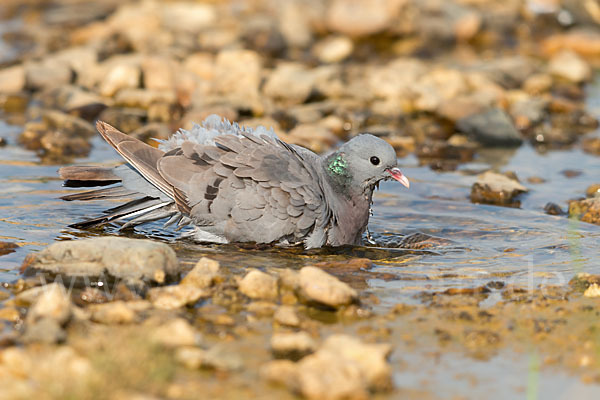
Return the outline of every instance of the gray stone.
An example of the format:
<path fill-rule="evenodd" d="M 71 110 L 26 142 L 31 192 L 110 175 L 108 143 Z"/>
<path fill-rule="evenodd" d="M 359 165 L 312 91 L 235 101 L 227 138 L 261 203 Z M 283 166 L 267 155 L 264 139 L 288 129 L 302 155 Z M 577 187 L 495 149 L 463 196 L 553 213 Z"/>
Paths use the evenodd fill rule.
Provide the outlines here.
<path fill-rule="evenodd" d="M 478 142 L 488 146 L 517 146 L 521 144 L 523 140 L 520 133 L 516 129 L 509 116 L 503 111 L 497 108 L 492 108 L 486 111 L 468 116 L 458 120 L 457 125 L 458 130 L 468 135 Z"/>
<path fill-rule="evenodd" d="M 72 81 L 73 73 L 69 66 L 61 62 L 55 62 L 48 61 L 44 62 L 30 62 L 25 64 L 25 74 L 26 88 L 36 91 L 38 90 L 56 87 L 68 84 Z"/>
<path fill-rule="evenodd" d="M 36 270 L 44 270 L 69 276 L 101 276 L 107 273 L 112 276 L 133 283 L 138 283 L 142 281 L 153 281 L 159 283 L 164 283 L 168 277 L 174 277 L 179 271 L 179 265 L 174 251 L 166 244 L 144 239 L 134 239 L 115 237 L 100 237 L 96 238 L 58 242 L 51 245 L 39 252 L 28 255 L 23 266 Z"/>

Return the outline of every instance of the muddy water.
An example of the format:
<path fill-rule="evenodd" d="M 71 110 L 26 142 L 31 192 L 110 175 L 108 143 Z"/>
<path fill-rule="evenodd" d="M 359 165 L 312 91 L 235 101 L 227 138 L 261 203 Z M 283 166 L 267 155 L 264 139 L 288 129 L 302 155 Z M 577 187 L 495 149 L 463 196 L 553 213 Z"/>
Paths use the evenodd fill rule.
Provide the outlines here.
<path fill-rule="evenodd" d="M 35 154 L 21 148 L 16 142 L 20 128 L 0 121 L 0 134 L 9 144 L 0 148 L 0 240 L 15 243 L 19 246 L 14 252 L 0 256 L 0 282 L 12 281 L 19 277 L 18 268 L 26 254 L 40 249 L 54 241 L 86 236 L 122 234 L 137 237 L 150 237 L 172 243 L 182 261 L 194 262 L 201 255 L 209 255 L 235 271 L 254 266 L 267 268 L 296 267 L 319 261 L 364 257 L 372 259 L 376 267 L 369 271 L 355 272 L 343 278 L 359 289 L 373 293 L 381 302 L 373 307 L 382 313 L 395 303 L 420 304 L 425 293 L 454 288 L 488 285 L 493 291 L 482 304 L 491 307 L 502 297 L 489 283 L 499 281 L 506 285 L 530 286 L 564 284 L 578 272 L 600 273 L 598 250 L 600 227 L 544 214 L 543 206 L 551 200 L 566 209 L 567 200 L 583 195 L 586 187 L 600 180 L 600 160 L 577 149 L 541 152 L 526 144 L 517 149 L 482 151 L 474 162 L 462 165 L 457 171 L 440 173 L 422 165 L 412 156 L 401 159 L 400 164 L 412 183 L 409 191 L 392 183 L 384 183 L 376 196 L 370 229 L 377 244 L 373 246 L 309 251 L 298 249 L 256 249 L 251 246 L 203 246 L 177 239 L 177 232 L 162 230 L 159 224 L 139 228 L 133 232 L 121 233 L 114 227 L 88 232 L 69 229 L 67 225 L 112 205 L 108 202 L 72 203 L 62 201 L 57 198 L 68 191 L 57 177 L 58 165 L 43 165 Z M 535 353 L 513 353 L 508 349 L 483 360 L 474 360 L 457 352 L 448 351 L 433 357 L 421 348 L 417 350 L 405 344 L 402 338 L 392 336 L 390 340 L 396 348 L 391 361 L 394 369 L 396 386 L 402 390 L 422 390 L 443 398 L 467 394 L 474 397 L 505 398 L 533 390 L 541 396 L 547 394 L 560 398 L 592 398 L 600 392 L 598 386 L 585 384 L 565 371 L 555 368 L 529 376 L 539 365 Z M 521 198 L 521 209 L 471 204 L 468 199 L 470 188 L 477 174 L 490 167 L 515 172 L 531 191 Z M 88 158 L 76 160 L 77 163 L 116 163 L 120 158 L 98 137 L 93 143 L 94 149 Z M 596 111 L 600 96 L 591 96 L 589 108 Z M 546 182 L 539 184 L 527 183 L 527 177 L 540 177 Z M 569 179 L 564 170 L 580 171 Z M 392 328 L 401 322 L 390 322 Z"/>

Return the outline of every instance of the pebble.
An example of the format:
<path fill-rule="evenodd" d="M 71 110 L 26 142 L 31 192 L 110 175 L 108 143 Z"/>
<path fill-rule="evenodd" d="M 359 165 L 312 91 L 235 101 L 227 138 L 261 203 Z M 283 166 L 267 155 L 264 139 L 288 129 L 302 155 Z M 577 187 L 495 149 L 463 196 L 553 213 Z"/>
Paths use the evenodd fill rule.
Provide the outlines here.
<path fill-rule="evenodd" d="M 258 299 L 273 300 L 277 298 L 278 294 L 278 287 L 277 278 L 258 270 L 251 270 L 239 283 L 239 290 L 245 295 L 253 299 Z"/>
<path fill-rule="evenodd" d="M 294 307 L 287 305 L 282 305 L 277 308 L 274 314 L 274 321 L 282 325 L 294 327 L 298 327 L 300 324 L 300 319 Z"/>
<path fill-rule="evenodd" d="M 333 0 L 327 12 L 326 20 L 327 26 L 331 31 L 356 37 L 374 34 L 385 30 L 392 22 L 396 16 L 394 7 L 393 6 L 400 3 L 388 0 Z"/>
<path fill-rule="evenodd" d="M 92 313 L 91 318 L 93 321 L 105 324 L 126 324 L 134 322 L 136 318 L 136 314 L 134 310 L 129 307 L 129 302 L 119 301 L 112 302 L 101 304 L 97 304 L 90 307 Z"/>
<path fill-rule="evenodd" d="M 516 129 L 509 116 L 503 111 L 497 108 L 491 108 L 489 110 L 462 118 L 457 121 L 457 128 L 477 141 L 485 145 L 492 146 L 519 146 L 522 142 L 521 134 Z"/>
<path fill-rule="evenodd" d="M 582 221 L 594 224 L 600 225 L 600 197 L 595 197 L 581 200 L 574 200 L 569 202 L 569 208 L 568 212 L 570 217 L 577 218 Z"/>
<path fill-rule="evenodd" d="M 554 75 L 568 80 L 575 83 L 580 83 L 588 81 L 592 78 L 592 69 L 588 63 L 573 51 L 564 50 L 553 56 L 548 65 L 548 72 Z"/>
<path fill-rule="evenodd" d="M 510 178 L 505 175 L 491 171 L 488 171 L 478 176 L 477 180 L 473 185 L 471 191 L 471 201 L 475 203 L 480 203 L 500 205 L 511 205 L 515 203 L 515 197 L 529 190 L 515 179 Z"/>
<path fill-rule="evenodd" d="M 58 283 L 53 283 L 34 288 L 21 293 L 16 297 L 19 299 L 33 299 L 33 304 L 27 313 L 27 323 L 33 323 L 41 319 L 45 318 L 53 320 L 62 325 L 66 323 L 71 317 L 72 313 L 72 305 L 66 288 Z"/>
<path fill-rule="evenodd" d="M 315 76 L 303 64 L 288 62 L 284 62 L 279 64 L 269 76 L 263 88 L 264 94 L 286 105 L 303 103 L 310 95 L 315 83 Z"/>
<path fill-rule="evenodd" d="M 585 297 L 589 297 L 593 298 L 600 297 L 600 287 L 597 283 L 593 283 L 585 290 L 584 295 Z"/>
<path fill-rule="evenodd" d="M 302 268 L 299 273 L 299 285 L 301 294 L 308 303 L 315 303 L 335 308 L 350 304 L 356 301 L 358 296 L 356 291 L 346 284 L 335 277 L 325 272 L 319 268 L 311 266 L 307 266 Z"/>
<path fill-rule="evenodd" d="M 131 63 L 117 63 L 109 68 L 101 82 L 99 88 L 99 92 L 102 96 L 111 97 L 115 95 L 119 90 L 126 88 L 136 88 L 140 86 L 141 80 L 141 70 L 139 66 Z"/>
<path fill-rule="evenodd" d="M 8 321 L 9 322 L 14 322 L 12 323 L 19 321 L 21 318 L 19 311 L 16 308 L 12 307 L 2 307 L 4 308 L 0 308 L 0 320 Z"/>
<path fill-rule="evenodd" d="M 586 197 L 590 198 L 595 197 L 600 197 L 600 184 L 591 184 L 586 190 Z"/>
<path fill-rule="evenodd" d="M 200 340 L 200 336 L 188 321 L 182 318 L 175 318 L 155 328 L 151 336 L 153 341 L 167 347 L 194 346 L 198 344 Z"/>
<path fill-rule="evenodd" d="M 329 37 L 320 42 L 315 45 L 313 50 L 318 60 L 323 63 L 337 63 L 342 61 L 350 56 L 355 48 L 352 40 L 345 36 L 332 36 L 334 37 Z"/>
<path fill-rule="evenodd" d="M 215 75 L 213 81 L 215 92 L 229 100 L 229 102 L 237 108 L 241 108 L 251 110 L 256 114 L 262 112 L 262 105 L 259 94 L 259 86 L 261 82 L 262 70 L 262 59 L 258 53 L 250 50 L 223 50 L 217 54 L 215 62 Z"/>
<path fill-rule="evenodd" d="M 313 338 L 306 332 L 300 331 L 301 332 L 285 333 L 276 333 L 271 337 L 270 344 L 271 350 L 276 358 L 286 358 L 294 360 L 298 360 L 307 355 L 312 353 L 316 350 L 317 345 Z"/>
<path fill-rule="evenodd" d="M 202 257 L 180 282 L 180 285 L 189 285 L 201 289 L 212 286 L 219 275 L 220 265 L 218 261 L 210 259 L 206 257 Z"/>
<path fill-rule="evenodd" d="M 24 261 L 22 268 L 30 268 L 36 270 L 43 270 L 70 276 L 102 276 L 106 273 L 114 277 L 133 283 L 139 283 L 143 281 L 152 281 L 158 283 L 164 283 L 168 277 L 174 277 L 179 271 L 179 264 L 174 251 L 166 244 L 144 239 L 134 239 L 118 237 L 99 237 L 95 238 L 57 242 L 36 253 L 29 254 Z"/>
<path fill-rule="evenodd" d="M 69 84 L 72 80 L 73 74 L 70 68 L 64 63 L 58 62 L 54 62 L 51 60 L 47 60 L 43 62 L 29 62 L 24 65 L 25 71 L 25 85 L 27 89 L 37 91 Z"/>
<path fill-rule="evenodd" d="M 171 310 L 183 307 L 187 305 L 192 305 L 202 298 L 209 297 L 211 293 L 209 290 L 196 287 L 192 285 L 183 285 L 176 285 L 151 288 L 148 292 L 147 297 L 154 307 L 166 310 Z"/>
<path fill-rule="evenodd" d="M 25 68 L 21 65 L 16 65 L 8 68 L 0 69 L 0 93 L 8 94 L 9 93 L 17 93 L 23 91 L 25 87 Z"/>

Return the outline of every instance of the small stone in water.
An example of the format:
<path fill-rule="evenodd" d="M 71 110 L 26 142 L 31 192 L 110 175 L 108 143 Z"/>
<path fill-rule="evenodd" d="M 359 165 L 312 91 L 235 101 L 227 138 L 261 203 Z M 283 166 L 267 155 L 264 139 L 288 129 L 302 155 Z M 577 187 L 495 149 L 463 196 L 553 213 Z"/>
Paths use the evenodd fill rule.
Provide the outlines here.
<path fill-rule="evenodd" d="M 217 261 L 204 257 L 202 257 L 188 274 L 181 280 L 180 285 L 190 285 L 202 289 L 210 286 L 214 283 L 215 279 L 218 275 L 220 266 Z"/>
<path fill-rule="evenodd" d="M 544 206 L 544 210 L 546 214 L 553 215 L 562 215 L 566 214 L 566 213 L 560 206 L 555 203 L 549 202 Z"/>
<path fill-rule="evenodd" d="M 473 184 L 471 192 L 471 201 L 475 203 L 481 203 L 501 205 L 512 205 L 517 204 L 515 198 L 518 195 L 529 190 L 515 179 L 511 179 L 505 175 L 490 171 L 488 171 L 478 177 L 477 182 Z"/>

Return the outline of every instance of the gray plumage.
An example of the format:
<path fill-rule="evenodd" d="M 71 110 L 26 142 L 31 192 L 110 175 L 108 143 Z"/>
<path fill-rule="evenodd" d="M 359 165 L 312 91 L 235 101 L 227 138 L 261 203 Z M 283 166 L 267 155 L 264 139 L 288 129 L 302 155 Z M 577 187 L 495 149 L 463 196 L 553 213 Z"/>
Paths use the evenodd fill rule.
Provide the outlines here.
<path fill-rule="evenodd" d="M 284 143 L 270 130 L 260 127 L 253 131 L 213 115 L 189 131 L 181 130 L 155 148 L 122 133 L 104 122 L 98 122 L 97 127 L 103 138 L 127 160 L 128 164 L 113 169 L 79 166 L 61 168 L 60 174 L 68 186 L 111 186 L 106 188 L 64 196 L 64 200 L 87 200 L 101 198 L 135 198 L 125 204 L 106 211 L 100 216 L 71 226 L 85 228 L 110 222 L 123 223 L 123 228 L 148 222 L 168 218 L 166 225 L 194 226 L 193 236 L 197 241 L 218 243 L 243 242 L 302 244 L 307 248 L 359 244 L 368 222 L 372 193 L 379 181 L 393 178 L 408 186 L 408 181 L 397 167 L 395 151 L 387 142 L 368 134 L 359 135 L 330 154 L 321 157 L 302 147 Z"/>

